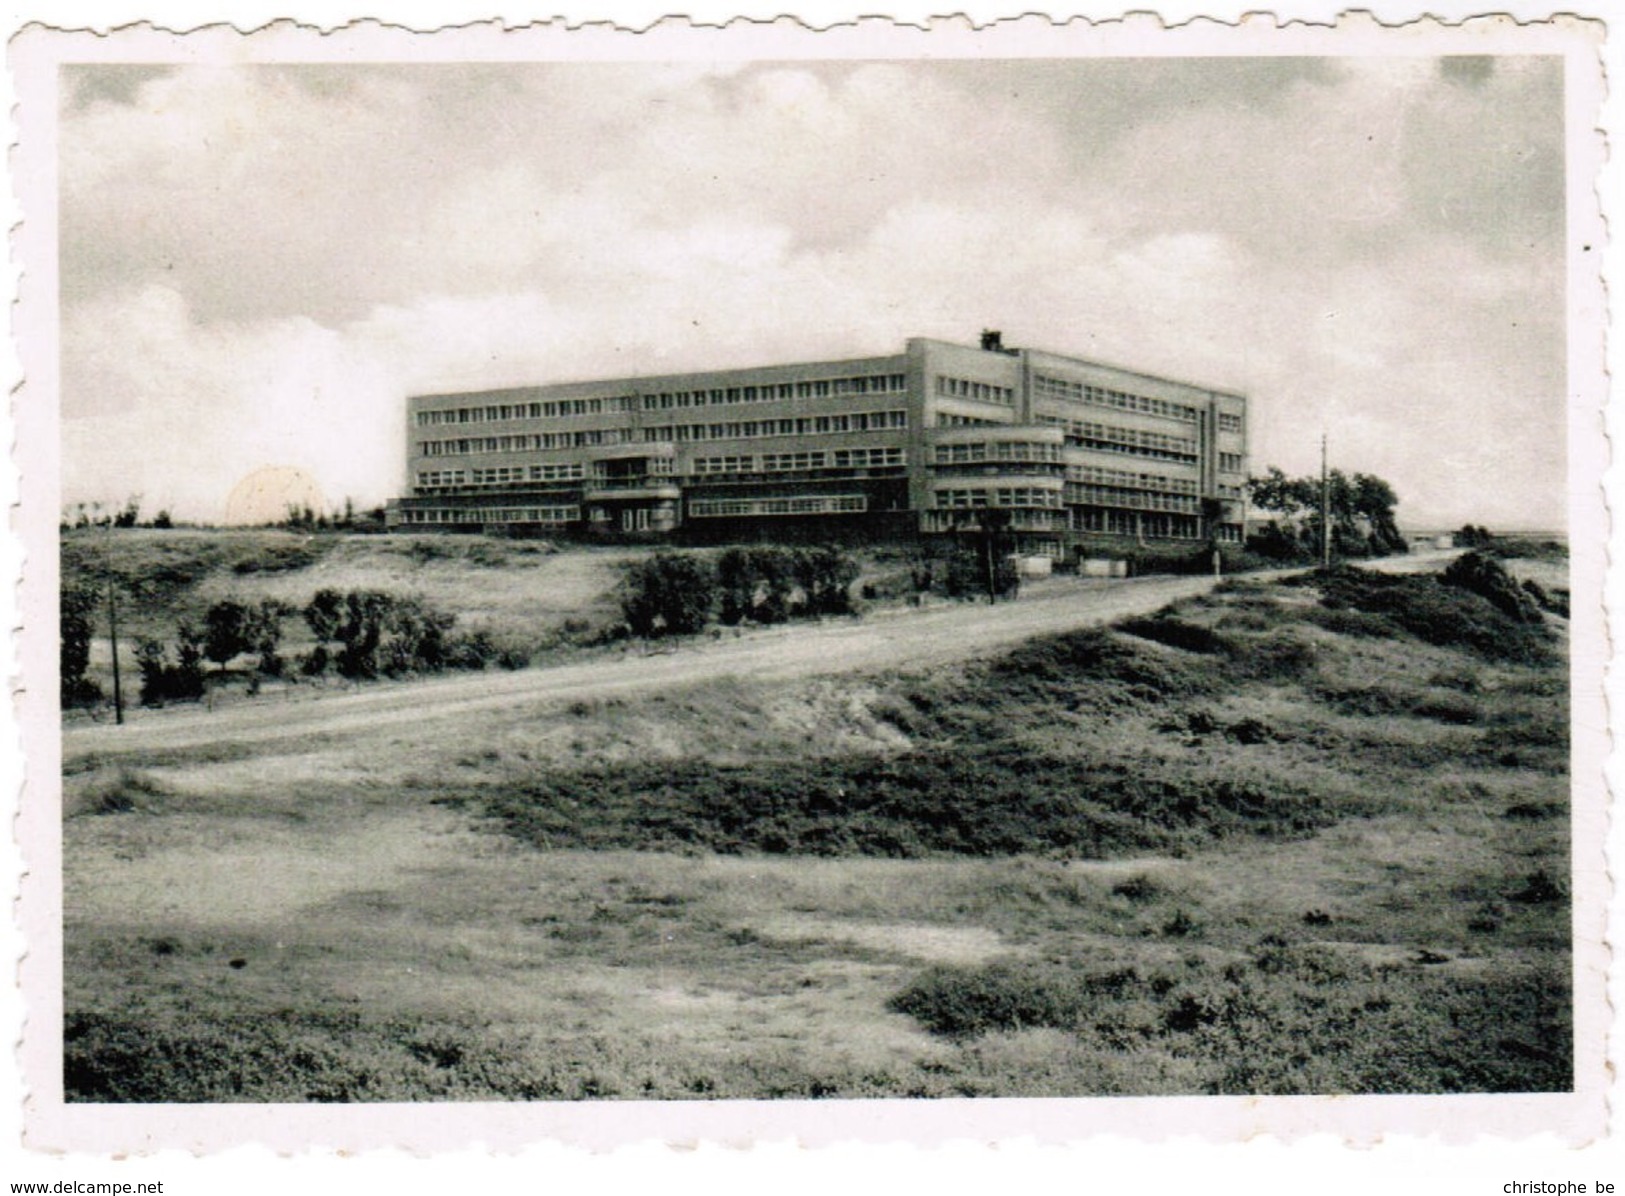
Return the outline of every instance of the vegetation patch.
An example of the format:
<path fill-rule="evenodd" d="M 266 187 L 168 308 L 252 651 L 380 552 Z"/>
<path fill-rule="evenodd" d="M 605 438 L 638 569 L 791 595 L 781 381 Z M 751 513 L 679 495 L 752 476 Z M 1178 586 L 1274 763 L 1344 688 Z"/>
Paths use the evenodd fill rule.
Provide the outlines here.
<path fill-rule="evenodd" d="M 1314 575 L 1312 582 L 1320 587 L 1323 605 L 1330 610 L 1351 610 L 1383 618 L 1399 632 L 1440 647 L 1465 647 L 1488 660 L 1545 664 L 1555 658 L 1551 636 L 1536 614 L 1534 620 L 1512 615 L 1475 587 L 1480 583 L 1449 584 L 1439 577 L 1424 575 L 1385 575 L 1343 566 Z M 1486 570 L 1470 575 L 1477 580 L 1490 575 Z M 1515 585 L 1510 592 L 1522 594 Z"/>
<path fill-rule="evenodd" d="M 1066 960 L 1039 965 L 998 962 L 977 967 L 940 966 L 927 971 L 893 997 L 890 1005 L 935 1034 L 961 1041 L 1001 1032 L 1062 1030 L 1083 1048 L 1114 1055 L 1175 1055 L 1195 1062 L 1206 1094 L 1235 1094 L 1566 1091 L 1572 1086 L 1572 1031 L 1560 977 L 1530 968 L 1489 979 L 1427 970 L 1424 964 L 1378 966 L 1313 944 L 1289 945 L 1278 939 L 1261 942 L 1245 962 L 1218 964 L 1188 953 L 1178 966 L 1161 968 L 1101 966 Z"/>
<path fill-rule="evenodd" d="M 517 836 L 543 847 L 704 849 L 709 851 L 910 857 L 942 853 L 984 856 L 1041 853 L 1095 858 L 1135 851 L 1176 849 L 1228 834 L 1294 837 L 1329 824 L 1337 816 L 1327 796 L 1301 784 L 1215 769 L 1198 773 L 1170 768 L 1152 759 L 1104 760 L 1060 754 L 1039 755 L 1011 744 L 982 748 L 936 748 L 889 758 L 839 758 L 726 766 L 699 761 L 554 773 L 485 798 L 486 809 Z"/>

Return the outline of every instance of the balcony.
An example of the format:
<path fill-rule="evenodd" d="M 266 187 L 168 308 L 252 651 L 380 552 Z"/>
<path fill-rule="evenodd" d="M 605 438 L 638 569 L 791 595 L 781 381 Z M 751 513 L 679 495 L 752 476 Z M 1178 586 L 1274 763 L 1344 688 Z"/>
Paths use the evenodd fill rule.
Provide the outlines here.
<path fill-rule="evenodd" d="M 587 479 L 584 484 L 585 498 L 602 500 L 678 500 L 681 496 L 681 488 L 673 479 L 666 477 L 643 475 Z"/>

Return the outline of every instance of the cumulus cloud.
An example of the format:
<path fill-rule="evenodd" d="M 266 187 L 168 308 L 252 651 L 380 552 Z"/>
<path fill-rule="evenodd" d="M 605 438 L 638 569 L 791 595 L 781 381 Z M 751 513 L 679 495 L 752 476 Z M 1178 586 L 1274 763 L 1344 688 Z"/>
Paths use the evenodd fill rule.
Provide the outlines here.
<path fill-rule="evenodd" d="M 1324 425 L 1347 466 L 1390 476 L 1414 521 L 1562 522 L 1561 73 L 1538 59 L 1481 64 L 1369 61 L 383 66 L 184 68 L 73 67 L 64 72 L 61 168 L 64 499 L 117 501 L 134 492 L 195 518 L 215 518 L 232 484 L 260 465 L 304 468 L 332 498 L 377 502 L 401 489 L 404 395 L 424 391 L 895 351 L 909 334 L 969 339 L 983 326 L 1003 326 L 1007 339 L 1247 390 L 1255 397 L 1254 461 L 1308 469 Z M 1485 494 L 1482 477 L 1515 450 L 1533 467 Z"/>

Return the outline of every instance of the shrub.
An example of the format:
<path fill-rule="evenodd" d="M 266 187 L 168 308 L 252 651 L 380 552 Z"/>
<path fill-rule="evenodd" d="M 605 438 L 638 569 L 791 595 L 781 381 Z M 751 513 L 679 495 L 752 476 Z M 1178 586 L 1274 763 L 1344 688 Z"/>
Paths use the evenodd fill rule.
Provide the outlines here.
<path fill-rule="evenodd" d="M 1468 648 L 1489 659 L 1542 663 L 1551 660 L 1550 637 L 1536 612 L 1535 621 L 1510 616 L 1468 585 L 1446 584 L 1438 577 L 1414 575 L 1382 575 L 1344 566 L 1313 574 L 1313 583 L 1320 586 L 1323 604 L 1331 609 L 1352 609 L 1381 616 L 1409 635 L 1438 646 Z M 1532 606 L 1532 601 L 1514 586 L 1522 601 Z"/>
<path fill-rule="evenodd" d="M 1511 900 L 1525 904 L 1552 904 L 1566 901 L 1568 894 L 1566 884 L 1542 867 L 1531 871 L 1523 880 L 1519 887 L 1509 895 Z"/>
<path fill-rule="evenodd" d="M 1137 904 L 1149 903 L 1161 894 L 1160 886 L 1147 874 L 1139 873 L 1114 885 L 1111 890 L 1114 895 L 1122 897 Z"/>
<path fill-rule="evenodd" d="M 732 626 L 746 620 L 767 624 L 781 622 L 789 616 L 792 591 L 795 580 L 797 550 L 771 546 L 726 549 L 718 558 L 716 567 L 720 622 Z"/>
<path fill-rule="evenodd" d="M 257 669 L 268 676 L 281 676 L 285 670 L 285 662 L 278 652 L 283 633 L 282 620 L 292 609 L 272 598 L 263 601 L 253 610 L 249 625 L 248 637 L 252 650 L 258 653 Z"/>
<path fill-rule="evenodd" d="M 802 592 L 805 611 L 812 615 L 851 613 L 850 587 L 857 577 L 859 570 L 856 562 L 848 555 L 831 546 L 792 550 L 792 574 Z"/>
<path fill-rule="evenodd" d="M 1566 618 L 1570 617 L 1570 604 L 1568 591 L 1562 590 L 1548 590 L 1533 579 L 1527 579 L 1522 582 L 1522 588 L 1536 603 L 1544 611 Z"/>
<path fill-rule="evenodd" d="M 1540 605 L 1528 591 L 1517 583 L 1494 557 L 1479 551 L 1471 551 L 1454 560 L 1439 577 L 1444 584 L 1466 590 L 1485 599 L 1500 612 L 1518 623 L 1539 624 L 1542 620 Z"/>
<path fill-rule="evenodd" d="M 146 706 L 161 706 L 170 701 L 196 701 L 204 695 L 205 687 L 203 636 L 184 622 L 178 627 L 177 644 L 177 662 L 172 664 L 167 650 L 161 641 L 151 638 L 144 639 L 137 645 L 136 657 L 141 679 L 140 703 Z"/>
<path fill-rule="evenodd" d="M 344 596 L 337 590 L 325 588 L 317 591 L 303 611 L 304 617 L 315 639 L 320 643 L 337 639 L 344 608 Z"/>
<path fill-rule="evenodd" d="M 706 560 L 696 555 L 662 552 L 629 566 L 622 582 L 620 598 L 623 615 L 633 634 L 648 638 L 669 634 L 691 634 L 701 630 L 712 615 L 716 598 L 716 571 Z"/>
<path fill-rule="evenodd" d="M 1235 644 L 1225 636 L 1209 627 L 1184 621 L 1164 611 L 1150 617 L 1134 617 L 1121 620 L 1113 626 L 1119 631 L 1193 653 L 1213 655 L 1222 655 L 1235 651 Z"/>
<path fill-rule="evenodd" d="M 960 1040 L 995 1031 L 1009 1031 L 1045 1027 L 1068 1029 L 1078 1026 L 1095 1002 L 1091 998 L 1091 976 L 1071 969 L 1035 968 L 1019 964 L 999 962 L 976 968 L 938 967 L 929 971 L 889 1000 L 891 1009 L 913 1017 L 933 1033 Z M 1101 987 L 1122 988 L 1134 973 L 1123 973 L 1101 977 Z"/>

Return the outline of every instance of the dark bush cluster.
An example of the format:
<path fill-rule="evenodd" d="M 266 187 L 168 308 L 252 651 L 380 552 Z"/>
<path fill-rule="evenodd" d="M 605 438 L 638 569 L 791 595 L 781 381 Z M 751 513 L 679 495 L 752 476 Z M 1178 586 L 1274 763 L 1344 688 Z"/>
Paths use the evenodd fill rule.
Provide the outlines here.
<path fill-rule="evenodd" d="M 697 633 L 715 618 L 727 626 L 744 622 L 775 623 L 791 618 L 846 614 L 852 611 L 850 589 L 859 572 L 854 559 L 834 547 L 761 547 L 728 548 L 714 560 L 696 553 L 661 552 L 629 566 L 620 586 L 620 605 L 630 633 L 646 638 Z"/>
<path fill-rule="evenodd" d="M 1478 551 L 1471 551 L 1454 560 L 1439 577 L 1443 583 L 1477 594 L 1509 618 L 1519 623 L 1538 624 L 1542 621 L 1541 606 L 1537 599 L 1514 579 L 1494 557 Z"/>
<path fill-rule="evenodd" d="M 764 546 L 728 548 L 716 560 L 716 582 L 720 622 L 730 626 L 743 622 L 776 623 L 797 616 L 837 615 L 852 613 L 850 589 L 859 572 L 856 562 L 848 555 L 833 547 L 790 547 Z"/>
<path fill-rule="evenodd" d="M 1276 940 L 1259 945 L 1249 961 L 1218 966 L 1188 954 L 1180 966 L 1126 967 L 1063 960 L 932 967 L 892 998 L 889 1004 L 933 1033 L 964 1042 L 987 1034 L 1046 1028 L 1069 1033 L 1083 1046 L 1110 1054 L 1164 1050 L 1199 1063 L 1203 1091 L 1212 1094 L 1288 1094 L 1318 1092 L 1535 1092 L 1568 1090 L 1571 1085 L 1572 1033 L 1564 985 L 1534 970 L 1491 978 L 1418 967 L 1404 976 L 1309 944 L 1293 945 Z"/>
<path fill-rule="evenodd" d="M 136 655 L 141 681 L 140 702 L 147 706 L 161 706 L 172 701 L 196 701 L 204 695 L 206 689 L 204 635 L 185 621 L 179 625 L 173 656 L 162 641 L 152 638 L 143 639 L 138 645 Z"/>
<path fill-rule="evenodd" d="M 1552 658 L 1551 639 L 1536 610 L 1534 621 L 1507 613 L 1464 579 L 1490 576 L 1477 571 L 1459 574 L 1450 585 L 1436 575 L 1386 575 L 1342 566 L 1313 575 L 1311 583 L 1320 586 L 1323 605 L 1331 610 L 1352 610 L 1381 617 L 1398 631 L 1438 646 L 1467 648 L 1490 660 L 1541 663 Z M 1511 589 L 1521 596 L 1525 611 L 1534 605 L 1514 584 Z"/>
<path fill-rule="evenodd" d="M 1166 850 L 1232 833 L 1296 837 L 1331 823 L 1335 809 L 1321 794 L 1289 783 L 1268 784 L 1216 770 L 1193 776 L 1148 760 L 1095 761 L 1033 752 L 1017 745 L 935 748 L 896 758 L 840 757 L 832 759 L 724 766 L 702 761 L 629 765 L 554 773 L 521 783 L 485 799 L 486 808 L 517 836 L 540 845 L 646 849 L 699 848 L 721 852 L 908 857 L 945 853 L 991 856 L 1040 852 L 1096 858 L 1136 850 Z"/>
<path fill-rule="evenodd" d="M 278 653 L 283 633 L 282 620 L 293 612 L 291 608 L 275 600 L 264 600 L 255 606 L 229 599 L 214 603 L 206 613 L 204 627 L 204 655 L 222 669 L 242 654 L 257 653 L 256 670 L 270 676 L 281 676 L 286 664 Z"/>
<path fill-rule="evenodd" d="M 1207 626 L 1186 621 L 1165 610 L 1148 617 L 1134 617 L 1122 620 L 1114 625 L 1118 631 L 1189 652 L 1212 655 L 1233 654 L 1236 650 L 1235 643 L 1219 632 Z"/>
<path fill-rule="evenodd" d="M 346 678 L 365 680 L 383 675 L 392 677 L 454 669 L 484 669 L 494 663 L 508 669 L 524 667 L 529 661 L 529 652 L 515 644 L 499 642 L 490 632 L 478 630 L 463 636 L 454 633 L 455 615 L 435 608 L 416 596 L 401 596 L 382 591 L 324 589 L 316 593 L 301 613 L 317 643 L 302 662 L 301 671 L 310 676 L 320 676 L 333 669 Z"/>

